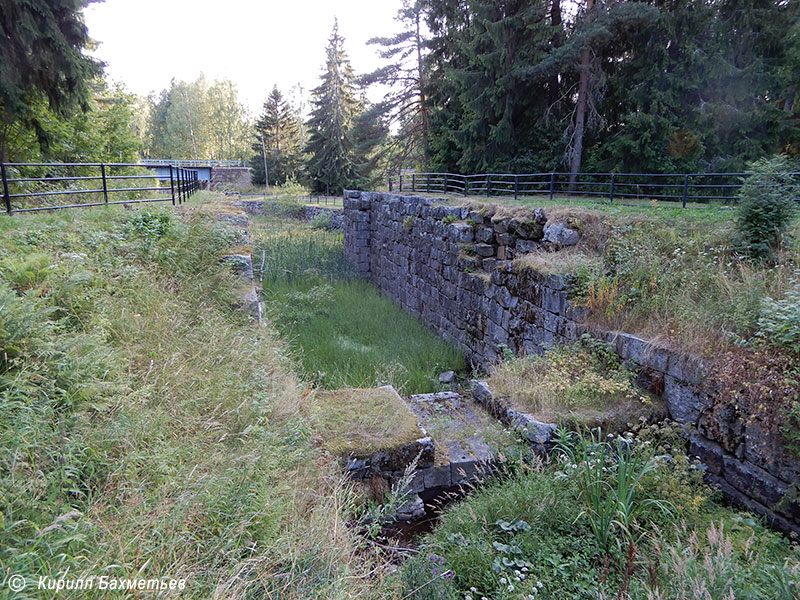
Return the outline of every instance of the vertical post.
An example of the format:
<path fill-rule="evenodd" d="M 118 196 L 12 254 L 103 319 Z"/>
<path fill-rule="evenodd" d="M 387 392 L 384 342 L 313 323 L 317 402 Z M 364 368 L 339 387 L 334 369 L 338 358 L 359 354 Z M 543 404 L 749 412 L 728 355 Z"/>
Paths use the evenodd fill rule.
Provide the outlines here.
<path fill-rule="evenodd" d="M 682 208 L 686 208 L 688 189 L 689 181 L 689 177 L 691 177 L 687 174 L 684 178 L 684 181 L 682 197 Z"/>
<path fill-rule="evenodd" d="M 263 160 L 264 167 L 265 173 L 265 201 L 266 199 L 266 195 L 269 191 L 269 187 L 268 170 L 264 138 L 264 133 L 262 129 L 261 136 L 261 140 Z"/>
<path fill-rule="evenodd" d="M 549 193 L 550 200 L 553 200 L 555 187 L 555 173 L 551 172 L 550 184 L 550 188 Z"/>
<path fill-rule="evenodd" d="M 400 171 L 399 176 L 399 191 L 402 192 L 403 190 L 403 184 L 402 171 Z"/>
<path fill-rule="evenodd" d="M 443 193 L 446 194 L 447 194 L 448 190 L 447 191 L 448 185 L 448 178 L 447 174 L 444 175 L 443 188 Z"/>
<path fill-rule="evenodd" d="M 179 202 L 181 203 L 185 202 L 185 176 L 184 169 L 180 168 L 178 173 L 179 181 L 180 198 Z"/>
<path fill-rule="evenodd" d="M 465 197 L 468 196 L 469 187 L 468 180 L 467 176 L 463 175 L 465 176 L 462 176 L 463 180 L 463 194 Z"/>
<path fill-rule="evenodd" d="M 393 190 L 393 183 L 391 175 L 389 175 L 388 180 L 388 184 L 389 192 L 392 192 Z"/>
<path fill-rule="evenodd" d="M 175 206 L 175 190 L 173 172 L 173 167 L 170 163 L 169 167 L 170 171 L 170 185 L 171 193 L 172 205 Z"/>
<path fill-rule="evenodd" d="M 487 174 L 486 179 L 486 196 L 489 197 L 490 195 L 491 178 L 489 174 Z"/>
<path fill-rule="evenodd" d="M 0 174 L 2 181 L 4 202 L 5 202 L 6 211 L 9 215 L 11 212 L 11 208 L 10 197 L 7 178 L 6 169 L 5 163 L 0 163 Z"/>
<path fill-rule="evenodd" d="M 105 164 L 100 164 L 101 169 L 102 183 L 103 188 L 104 200 L 105 204 L 108 204 L 107 181 L 106 175 Z"/>
<path fill-rule="evenodd" d="M 518 175 L 514 175 L 514 199 L 516 200 L 518 199 L 519 183 L 519 179 Z"/>
<path fill-rule="evenodd" d="M 615 174 L 612 173 L 611 176 L 610 186 L 609 197 L 610 202 L 613 202 L 614 198 L 615 182 Z"/>
<path fill-rule="evenodd" d="M 412 173 L 412 192 L 415 192 L 416 174 L 414 173 Z"/>

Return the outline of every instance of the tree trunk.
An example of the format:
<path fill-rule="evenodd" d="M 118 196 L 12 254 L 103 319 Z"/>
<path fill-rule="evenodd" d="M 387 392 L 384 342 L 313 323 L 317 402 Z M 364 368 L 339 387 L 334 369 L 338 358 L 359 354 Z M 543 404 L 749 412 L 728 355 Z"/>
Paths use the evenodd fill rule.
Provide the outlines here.
<path fill-rule="evenodd" d="M 562 15 L 560 5 L 560 0 L 552 0 L 550 17 L 551 21 L 551 25 L 554 30 L 553 36 L 551 38 L 551 45 L 552 49 L 558 48 L 562 45 L 564 36 Z M 549 90 L 549 105 L 553 105 L 560 98 L 559 81 L 558 74 L 554 74 L 550 79 L 548 84 Z"/>
<path fill-rule="evenodd" d="M 585 130 L 585 123 L 588 100 L 589 84 L 589 71 L 591 55 L 589 46 L 585 46 L 581 51 L 578 96 L 575 115 L 574 143 L 570 163 L 570 174 L 568 191 L 574 191 L 577 175 L 580 171 Z M 594 5 L 594 0 L 586 0 L 586 15 L 584 19 L 588 22 L 588 14 Z"/>
<path fill-rule="evenodd" d="M 796 84 L 792 83 L 794 84 L 789 85 L 786 92 L 785 97 L 783 110 L 787 112 L 792 112 L 794 107 Z"/>
<path fill-rule="evenodd" d="M 420 111 L 421 127 L 421 135 L 423 162 L 426 171 L 429 163 L 429 146 L 428 123 L 428 109 L 426 103 L 426 98 L 424 88 L 424 81 L 423 77 L 424 71 L 421 48 L 422 42 L 420 32 L 420 12 L 418 8 L 415 14 L 416 32 L 415 40 L 417 53 L 417 63 L 418 79 Z"/>

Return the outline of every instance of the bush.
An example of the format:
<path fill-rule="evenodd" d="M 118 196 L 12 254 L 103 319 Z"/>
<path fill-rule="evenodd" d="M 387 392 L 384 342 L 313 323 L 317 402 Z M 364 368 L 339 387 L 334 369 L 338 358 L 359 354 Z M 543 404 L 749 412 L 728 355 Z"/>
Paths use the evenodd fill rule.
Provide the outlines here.
<path fill-rule="evenodd" d="M 310 223 L 311 229 L 322 230 L 328 230 L 332 229 L 331 224 L 332 226 L 331 216 L 323 213 L 319 213 L 314 216 Z"/>
<path fill-rule="evenodd" d="M 767 296 L 763 301 L 761 309 L 761 316 L 758 318 L 756 336 L 764 340 L 769 345 L 778 347 L 787 348 L 794 353 L 800 355 L 800 271 L 799 269 L 791 280 L 793 288 L 786 292 L 783 298 L 776 300 Z"/>
<path fill-rule="evenodd" d="M 771 159 L 762 159 L 753 163 L 751 169 L 756 172 L 745 180 L 739 194 L 739 207 L 736 224 L 736 228 L 738 236 L 737 245 L 744 254 L 756 259 L 767 259 L 771 257 L 775 248 L 779 245 L 796 209 L 795 190 L 798 184 L 798 177 L 786 174 L 793 169 L 793 164 L 786 157 L 778 157 Z"/>

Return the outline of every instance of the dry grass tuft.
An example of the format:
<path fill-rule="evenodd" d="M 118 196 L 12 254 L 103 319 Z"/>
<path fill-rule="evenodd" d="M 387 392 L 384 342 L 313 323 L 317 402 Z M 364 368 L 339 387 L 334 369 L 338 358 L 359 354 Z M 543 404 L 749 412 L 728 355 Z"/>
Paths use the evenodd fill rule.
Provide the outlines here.
<path fill-rule="evenodd" d="M 642 391 L 636 386 L 633 373 L 624 368 L 611 350 L 587 347 L 582 344 L 551 349 L 543 356 L 529 356 L 513 359 L 500 364 L 491 374 L 488 385 L 500 395 L 507 397 L 517 409 L 534 414 L 539 421 L 590 427 L 604 424 L 614 426 L 637 421 L 640 417 L 653 418 L 663 414 L 663 406 L 659 400 Z"/>
<path fill-rule="evenodd" d="M 317 391 L 310 399 L 310 408 L 315 428 L 323 438 L 323 445 L 331 453 L 338 456 L 367 456 L 376 452 L 412 442 L 422 437 L 416 418 L 401 397 L 390 387 L 370 389 L 346 389 L 330 391 Z"/>

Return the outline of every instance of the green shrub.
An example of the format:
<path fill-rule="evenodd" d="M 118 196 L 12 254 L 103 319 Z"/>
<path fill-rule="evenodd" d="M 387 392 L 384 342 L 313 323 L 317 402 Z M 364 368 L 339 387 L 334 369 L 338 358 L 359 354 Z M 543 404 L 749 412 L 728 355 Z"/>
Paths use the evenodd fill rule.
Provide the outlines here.
<path fill-rule="evenodd" d="M 9 256 L 0 263 L 0 274 L 11 286 L 20 291 L 25 291 L 44 282 L 50 272 L 53 261 L 52 257 L 43 253 L 36 252 L 21 256 Z"/>
<path fill-rule="evenodd" d="M 737 245 L 743 253 L 755 259 L 767 259 L 772 256 L 775 248 L 779 245 L 796 209 L 796 187 L 798 183 L 797 177 L 785 174 L 794 169 L 790 160 L 782 156 L 771 159 L 762 159 L 753 163 L 751 167 L 754 173 L 745 180 L 739 193 L 739 205 L 736 224 L 736 229 L 738 236 Z"/>
<path fill-rule="evenodd" d="M 312 229 L 321 230 L 331 230 L 331 216 L 323 213 L 319 213 L 311 220 L 310 225 Z"/>
<path fill-rule="evenodd" d="M 800 270 L 798 270 L 795 277 L 791 279 L 792 288 L 785 293 L 784 297 L 777 300 L 769 297 L 764 298 L 761 308 L 761 314 L 757 322 L 756 336 L 769 345 L 786 348 L 800 356 Z"/>
<path fill-rule="evenodd" d="M 413 228 L 415 223 L 415 219 L 413 216 L 409 215 L 404 220 L 402 224 L 403 229 L 408 232 L 410 232 Z"/>
<path fill-rule="evenodd" d="M 165 211 L 156 211 L 144 210 L 136 214 L 127 221 L 132 230 L 142 234 L 147 238 L 151 238 L 156 239 L 162 237 L 170 231 L 172 223 L 172 219 L 171 214 Z"/>

